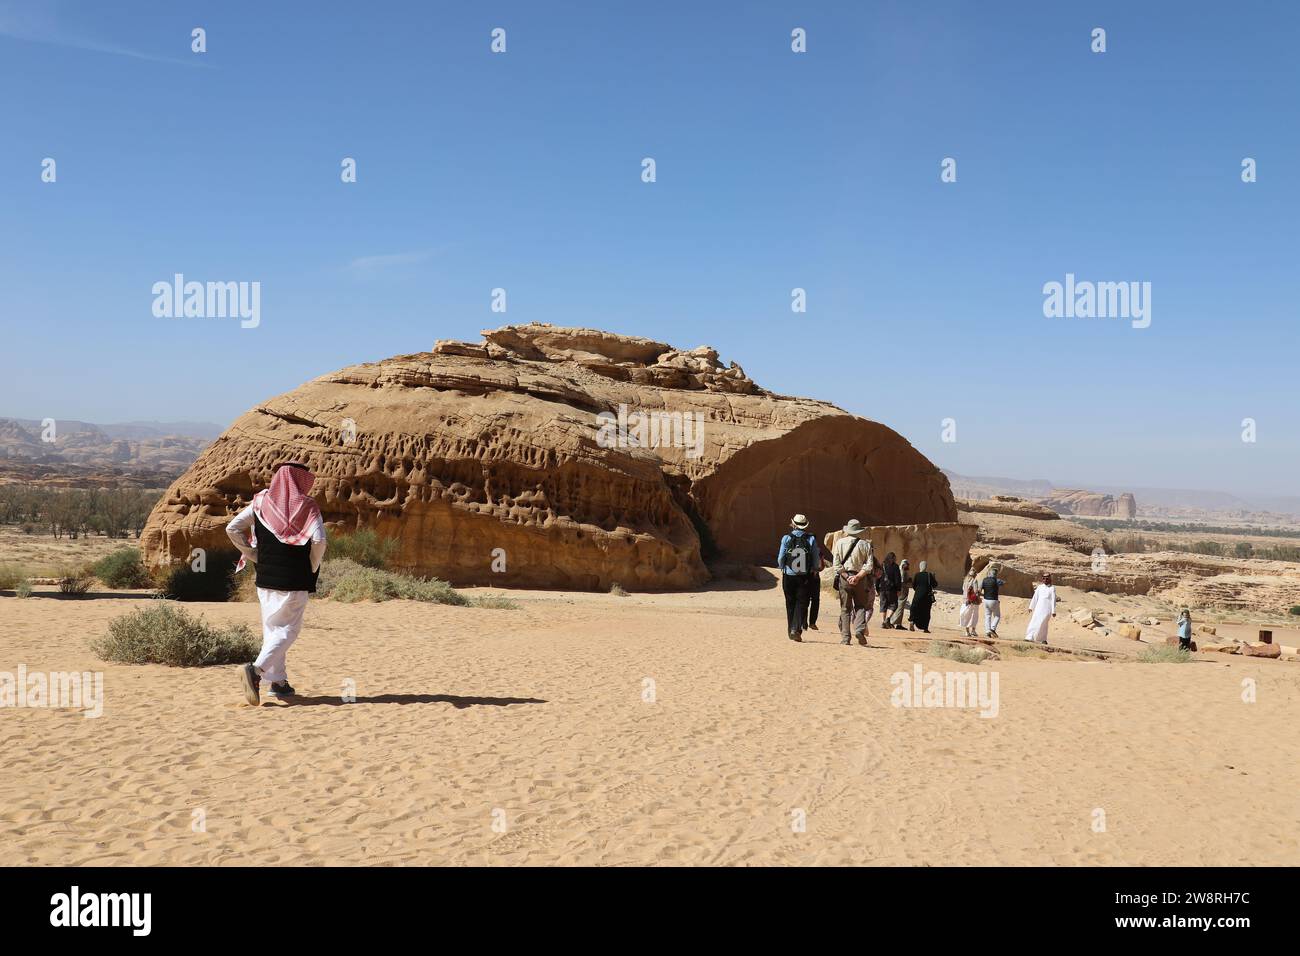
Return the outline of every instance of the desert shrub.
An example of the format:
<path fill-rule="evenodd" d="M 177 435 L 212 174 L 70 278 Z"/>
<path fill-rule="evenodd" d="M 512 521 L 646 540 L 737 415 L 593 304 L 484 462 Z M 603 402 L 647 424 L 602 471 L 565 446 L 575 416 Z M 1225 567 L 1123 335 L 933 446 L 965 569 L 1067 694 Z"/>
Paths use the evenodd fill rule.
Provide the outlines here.
<path fill-rule="evenodd" d="M 1144 648 L 1140 653 L 1137 660 L 1143 663 L 1183 663 L 1190 662 L 1193 658 L 1189 652 L 1175 645 L 1154 645 Z"/>
<path fill-rule="evenodd" d="M 328 575 L 323 571 L 317 586 L 319 593 L 332 599 L 346 603 L 400 599 L 460 606 L 468 606 L 471 602 L 447 583 L 437 579 L 424 579 L 364 566 L 347 559 L 330 562 Z"/>
<path fill-rule="evenodd" d="M 80 596 L 85 594 L 89 589 L 94 579 L 93 575 L 85 568 L 65 567 L 59 570 L 57 574 L 58 580 L 58 589 L 60 593 L 72 596 Z"/>
<path fill-rule="evenodd" d="M 14 590 L 17 598 L 28 598 L 32 596 L 33 590 L 30 582 L 25 580 L 18 583 Z"/>
<path fill-rule="evenodd" d="M 475 598 L 472 603 L 475 607 L 492 609 L 513 610 L 519 609 L 519 604 L 510 598 L 500 595 L 485 595 Z"/>
<path fill-rule="evenodd" d="M 179 601 L 224 602 L 229 600 L 235 587 L 233 572 L 239 555 L 236 551 L 207 552 L 203 571 L 196 571 L 189 561 L 165 566 L 156 570 L 153 576 L 154 583 L 163 597 Z M 243 573 L 252 573 L 249 568 Z"/>
<path fill-rule="evenodd" d="M 327 550 L 327 558 L 332 559 L 344 559 L 369 568 L 382 569 L 389 568 L 391 560 L 397 550 L 398 542 L 394 539 L 380 537 L 374 529 L 360 529 L 349 534 L 342 534 L 330 539 Z"/>
<path fill-rule="evenodd" d="M 155 663 L 173 666 L 193 667 L 252 662 L 260 651 L 260 643 L 246 624 L 215 627 L 168 601 L 160 599 L 111 621 L 107 634 L 90 642 L 91 650 L 103 660 L 131 664 Z"/>
<path fill-rule="evenodd" d="M 979 664 L 986 658 L 987 654 L 982 648 L 970 647 L 964 645 L 940 641 L 932 641 L 929 646 L 929 654 L 962 663 L 969 664 Z"/>
<path fill-rule="evenodd" d="M 22 567 L 11 564 L 0 564 L 0 590 L 12 590 L 17 588 L 21 583 L 25 582 L 28 576 Z"/>
<path fill-rule="evenodd" d="M 131 589 L 149 588 L 153 586 L 152 579 L 142 562 L 140 550 L 134 548 L 124 548 L 113 552 L 92 565 L 91 570 L 97 578 L 109 587 Z"/>
<path fill-rule="evenodd" d="M 618 582 L 614 582 L 611 586 L 609 592 L 612 595 L 622 597 L 626 597 L 630 595 Z"/>
<path fill-rule="evenodd" d="M 250 562 L 242 572 L 233 575 L 232 589 L 229 597 L 229 601 L 246 602 L 257 601 L 255 565 Z"/>

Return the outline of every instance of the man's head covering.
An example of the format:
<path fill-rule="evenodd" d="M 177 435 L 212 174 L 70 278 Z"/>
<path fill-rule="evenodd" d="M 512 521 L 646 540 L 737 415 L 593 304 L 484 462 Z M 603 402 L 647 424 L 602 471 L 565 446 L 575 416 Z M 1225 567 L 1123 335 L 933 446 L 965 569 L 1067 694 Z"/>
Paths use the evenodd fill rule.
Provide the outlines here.
<path fill-rule="evenodd" d="M 269 488 L 258 492 L 253 498 L 252 507 L 257 518 L 278 540 L 287 545 L 300 546 L 310 541 L 318 523 L 322 521 L 319 506 L 308 493 L 314 484 L 315 477 L 305 465 L 298 463 L 287 463 L 279 467 L 274 474 Z M 251 543 L 256 548 L 255 531 L 249 535 Z M 242 556 L 236 570 L 241 570 L 245 563 Z"/>
<path fill-rule="evenodd" d="M 900 567 L 906 567 L 910 566 L 908 559 L 904 558 L 900 563 Z"/>
<path fill-rule="evenodd" d="M 896 556 L 895 552 L 891 551 L 884 556 L 884 562 L 887 564 L 892 563 L 896 563 Z"/>
<path fill-rule="evenodd" d="M 867 530 L 858 519 L 852 517 L 843 529 L 843 533 L 848 536 L 859 537 Z"/>
<path fill-rule="evenodd" d="M 927 566 L 927 561 L 923 560 L 919 564 L 919 571 L 923 572 L 927 570 L 928 564 Z"/>
<path fill-rule="evenodd" d="M 806 516 L 802 514 L 795 514 L 791 520 L 791 526 L 796 529 L 803 530 L 807 529 L 809 522 Z"/>
<path fill-rule="evenodd" d="M 1052 575 L 1049 573 L 1044 573 L 1042 576 L 1042 580 L 1044 584 L 1051 585 L 1052 583 Z"/>

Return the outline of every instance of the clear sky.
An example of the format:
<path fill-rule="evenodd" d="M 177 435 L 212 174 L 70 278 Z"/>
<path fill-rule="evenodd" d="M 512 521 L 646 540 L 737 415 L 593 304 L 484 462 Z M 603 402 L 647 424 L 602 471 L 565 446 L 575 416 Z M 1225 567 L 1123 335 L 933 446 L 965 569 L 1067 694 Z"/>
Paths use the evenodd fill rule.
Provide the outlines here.
<path fill-rule="evenodd" d="M 595 326 L 690 346 L 709 343 L 773 391 L 819 397 L 894 427 L 939 464 L 967 474 L 1295 494 L 1300 466 L 1296 387 L 1300 203 L 1300 4 L 1289 2 L 552 2 L 0 2 L 0 323 L 0 415 L 111 421 L 141 419 L 229 421 L 255 403 L 343 365 L 416 351 L 510 321 Z M 180 271 L 190 280 L 261 282 L 261 324 L 154 317 L 152 286 Z M 1043 283 L 1077 279 L 1151 282 L 1151 327 L 1116 319 L 1045 318 Z M 508 313 L 490 312 L 492 288 L 507 289 Z M 342 158 L 356 158 L 357 183 L 340 182 Z M 207 53 L 191 53 L 192 28 L 207 30 Z M 791 312 L 792 288 L 807 289 L 807 313 Z M 1256 159 L 1258 182 L 1241 182 L 1242 158 Z M 957 160 L 957 182 L 939 181 L 944 157 Z M 791 52 L 793 28 L 807 29 L 807 53 Z M 506 29 L 506 53 L 489 50 L 494 27 Z M 1106 29 L 1106 53 L 1091 52 L 1093 27 Z M 642 183 L 642 158 L 655 158 L 657 182 Z M 40 181 L 44 158 L 56 159 L 57 182 Z M 1257 442 L 1241 441 L 1243 418 L 1256 419 Z M 942 442 L 943 419 L 956 419 L 956 442 Z"/>

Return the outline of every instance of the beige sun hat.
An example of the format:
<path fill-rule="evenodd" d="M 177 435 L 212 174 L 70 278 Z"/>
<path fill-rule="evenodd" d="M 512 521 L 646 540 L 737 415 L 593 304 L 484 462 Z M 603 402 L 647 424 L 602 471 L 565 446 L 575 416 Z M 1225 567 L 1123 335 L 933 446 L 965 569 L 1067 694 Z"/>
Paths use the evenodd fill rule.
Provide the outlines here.
<path fill-rule="evenodd" d="M 856 537 L 862 535 L 867 530 L 858 519 L 853 518 L 843 527 L 843 534 Z"/>
<path fill-rule="evenodd" d="M 806 516 L 802 514 L 795 514 L 791 520 L 791 526 L 802 531 L 808 527 L 809 522 Z"/>

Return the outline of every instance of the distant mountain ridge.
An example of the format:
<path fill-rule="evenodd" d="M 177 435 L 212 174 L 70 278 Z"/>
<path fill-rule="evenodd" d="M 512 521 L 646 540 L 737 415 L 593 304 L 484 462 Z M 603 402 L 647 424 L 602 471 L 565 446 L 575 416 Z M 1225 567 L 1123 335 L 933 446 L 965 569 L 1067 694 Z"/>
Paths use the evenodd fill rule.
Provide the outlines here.
<path fill-rule="evenodd" d="M 949 479 L 955 495 L 968 498 L 986 498 L 996 494 L 1008 494 L 1035 499 L 1048 497 L 1058 489 L 1087 487 L 1095 492 L 1116 497 L 1131 494 L 1137 501 L 1139 515 L 1143 517 L 1209 515 L 1245 517 L 1253 514 L 1300 517 L 1300 496 L 1245 496 L 1221 491 L 1194 489 L 1176 489 L 1142 486 L 1085 485 L 1053 482 L 1044 479 L 1024 480 L 1001 477 L 961 475 L 947 469 L 941 469 Z"/>
<path fill-rule="evenodd" d="M 41 474 L 54 474 L 62 467 L 74 469 L 79 473 L 99 470 L 121 474 L 178 475 L 194 461 L 202 450 L 223 429 L 215 424 L 188 422 L 155 422 L 141 421 L 103 425 L 76 420 L 53 420 L 53 441 L 43 440 L 48 431 L 41 420 L 0 418 L 0 461 L 8 472 L 24 476 L 32 474 L 32 466 L 38 466 Z"/>

